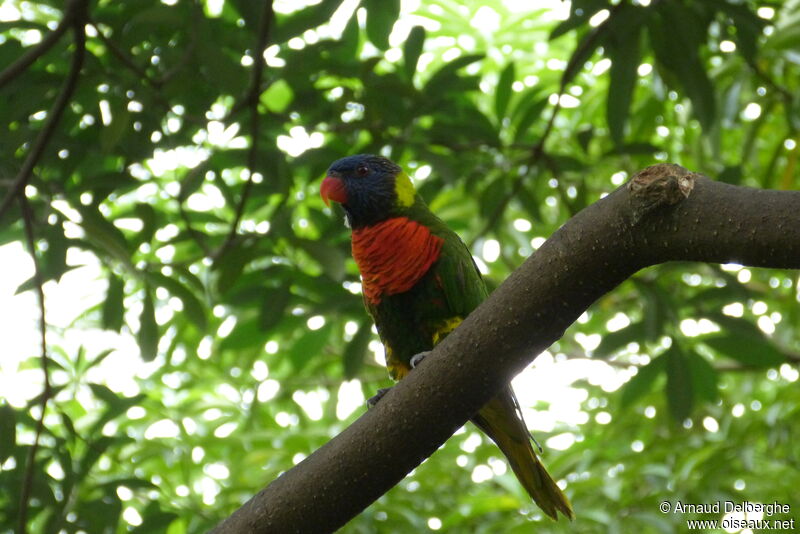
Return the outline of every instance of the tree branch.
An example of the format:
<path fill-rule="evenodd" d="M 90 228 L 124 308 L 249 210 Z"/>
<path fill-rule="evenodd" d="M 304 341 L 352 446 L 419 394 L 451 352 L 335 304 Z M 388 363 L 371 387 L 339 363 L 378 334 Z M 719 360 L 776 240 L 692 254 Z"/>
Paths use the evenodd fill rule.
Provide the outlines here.
<path fill-rule="evenodd" d="M 248 199 L 252 189 L 258 151 L 258 142 L 260 135 L 260 115 L 258 109 L 259 99 L 261 92 L 261 86 L 265 64 L 263 53 L 269 42 L 274 19 L 273 0 L 264 0 L 259 26 L 253 69 L 249 88 L 240 102 L 244 105 L 250 106 L 251 115 L 250 119 L 250 131 L 251 143 L 247 157 L 247 165 L 249 173 L 236 209 L 235 215 L 229 232 L 225 240 L 213 256 L 214 259 L 221 258 L 235 240 L 239 225 Z"/>
<path fill-rule="evenodd" d="M 47 352 L 45 298 L 43 288 L 43 279 L 37 257 L 33 227 L 33 216 L 26 196 L 24 194 L 19 197 L 26 239 L 34 267 L 34 283 L 37 294 L 40 311 L 40 319 L 39 324 L 40 332 L 41 354 L 40 358 L 44 379 L 43 391 L 41 395 L 41 412 L 38 419 L 33 443 L 28 451 L 19 500 L 18 524 L 17 533 L 24 534 L 27 530 L 27 515 L 30 496 L 32 488 L 36 454 L 44 427 L 44 422 L 47 405 L 52 393 L 49 377 L 49 358 Z"/>
<path fill-rule="evenodd" d="M 16 61 L 10 65 L 0 73 L 0 88 L 21 74 L 26 70 L 52 47 L 69 28 L 73 21 L 73 15 L 76 5 L 74 1 L 67 6 L 64 16 L 55 29 L 47 34 L 37 45 L 31 48 Z"/>
<path fill-rule="evenodd" d="M 0 220 L 13 201 L 28 183 L 32 172 L 41 157 L 61 118 L 77 85 L 78 79 L 85 55 L 85 29 L 86 11 L 88 0 L 73 0 L 70 4 L 63 20 L 68 20 L 73 29 L 75 46 L 69 71 L 62 87 L 47 115 L 46 120 L 34 142 L 20 170 L 10 187 L 8 192 L 0 204 Z"/>
<path fill-rule="evenodd" d="M 735 262 L 751 266 L 800 269 L 800 191 L 764 191 L 718 183 L 674 165 L 660 164 L 637 173 L 628 183 L 576 215 L 563 226 L 452 333 L 436 347 L 428 358 L 351 426 L 261 491 L 215 529 L 215 533 L 331 532 L 341 526 L 392 487 L 430 455 L 516 374 L 556 340 L 592 303 L 643 267 L 674 260 L 722 263 Z"/>

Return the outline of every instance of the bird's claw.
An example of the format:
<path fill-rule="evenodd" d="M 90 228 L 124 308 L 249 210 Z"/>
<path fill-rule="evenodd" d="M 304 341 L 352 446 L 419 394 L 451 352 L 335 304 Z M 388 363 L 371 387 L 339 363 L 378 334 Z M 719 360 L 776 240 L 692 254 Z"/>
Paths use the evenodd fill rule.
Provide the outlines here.
<path fill-rule="evenodd" d="M 410 365 L 412 369 L 417 367 L 430 353 L 430 351 L 426 351 L 416 354 L 410 358 Z"/>
<path fill-rule="evenodd" d="M 366 400 L 368 409 L 374 407 L 380 400 L 391 388 L 382 388 L 377 390 L 375 395 Z"/>

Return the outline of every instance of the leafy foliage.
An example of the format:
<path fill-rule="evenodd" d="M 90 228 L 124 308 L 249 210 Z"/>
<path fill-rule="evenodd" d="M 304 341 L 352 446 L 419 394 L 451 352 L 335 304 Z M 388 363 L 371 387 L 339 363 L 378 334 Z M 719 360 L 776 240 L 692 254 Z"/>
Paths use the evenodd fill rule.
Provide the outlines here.
<path fill-rule="evenodd" d="M 36 249 L 46 289 L 71 283 L 83 262 L 106 284 L 104 295 L 73 309 L 71 324 L 48 329 L 53 389 L 35 462 L 27 467 L 42 398 L 0 401 L 0 488 L 21 488 L 31 472 L 28 529 L 33 532 L 200 532 L 209 529 L 267 483 L 331 438 L 360 414 L 359 400 L 388 385 L 377 341 L 364 312 L 346 230 L 316 192 L 328 163 L 348 153 L 381 152 L 404 165 L 431 206 L 488 265 L 488 283 L 495 287 L 565 220 L 653 161 L 672 161 L 734 184 L 783 189 L 797 188 L 800 3 L 720 0 L 697 2 L 573 0 L 564 18 L 545 8 L 511 9 L 513 2 L 424 1 L 411 11 L 400 1 L 275 2 L 275 14 L 248 0 L 92 3 L 86 28 L 86 59 L 74 94 L 25 190 L 35 216 Z M 798 485 L 798 338 L 797 273 L 712 265 L 672 264 L 647 269 L 598 302 L 534 367 L 534 375 L 585 369 L 569 390 L 581 400 L 575 416 L 549 424 L 563 399 L 526 409 L 551 472 L 564 478 L 582 531 L 674 531 L 685 518 L 657 511 L 661 500 L 791 502 Z M 490 446 L 468 427 L 343 530 L 350 532 L 406 532 L 438 527 L 456 532 L 527 532 L 543 519 Z M 74 48 L 65 37 L 4 87 L 0 143 L 9 184 L 27 155 L 69 67 Z M 63 2 L 5 2 L 18 16 L 0 26 L 0 67 L 11 65 L 64 17 Z M 15 529 L 20 508 L 16 492 L 0 492 L 0 532 Z M 14 202 L 0 230 L 0 243 L 24 242 L 22 215 Z M 37 356 L 2 370 L 24 376 L 41 366 Z M 263 74 L 256 76 L 261 37 L 267 41 Z"/>

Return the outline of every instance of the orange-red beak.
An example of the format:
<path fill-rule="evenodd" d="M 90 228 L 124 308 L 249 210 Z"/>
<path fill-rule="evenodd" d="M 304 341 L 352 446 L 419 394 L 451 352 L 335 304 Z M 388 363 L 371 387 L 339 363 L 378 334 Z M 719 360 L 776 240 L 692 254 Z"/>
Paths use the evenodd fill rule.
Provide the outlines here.
<path fill-rule="evenodd" d="M 347 200 L 347 193 L 343 181 L 339 178 L 328 175 L 323 181 L 320 188 L 320 194 L 326 205 L 330 205 L 330 200 L 340 203 L 345 203 Z"/>

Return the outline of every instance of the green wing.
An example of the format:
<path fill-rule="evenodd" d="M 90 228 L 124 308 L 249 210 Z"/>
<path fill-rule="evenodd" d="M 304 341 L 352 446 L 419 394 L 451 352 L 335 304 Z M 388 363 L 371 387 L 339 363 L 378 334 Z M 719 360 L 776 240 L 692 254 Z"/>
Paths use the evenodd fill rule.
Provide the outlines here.
<path fill-rule="evenodd" d="M 444 225 L 440 220 L 436 219 L 441 227 L 434 227 L 433 232 L 445 239 L 440 258 L 434 267 L 449 307 L 452 314 L 463 319 L 477 307 L 488 295 L 486 286 L 468 248 L 458 235 Z"/>

